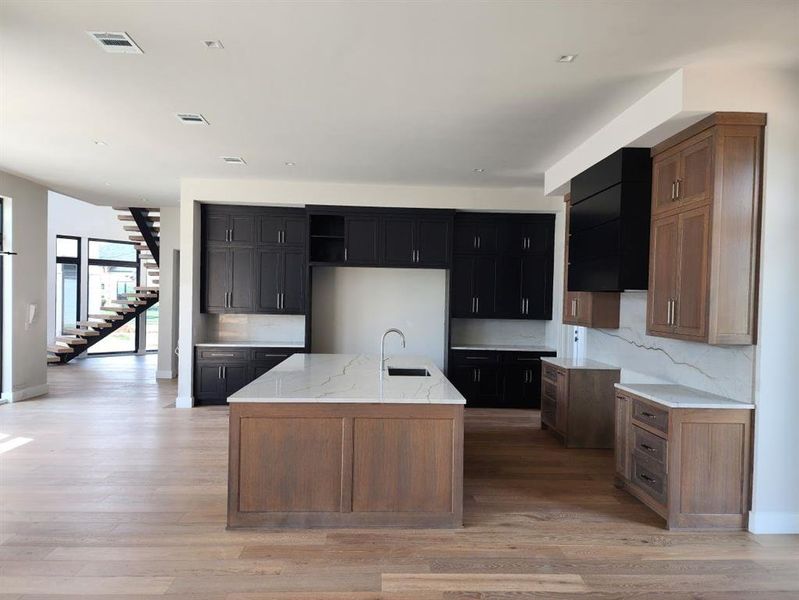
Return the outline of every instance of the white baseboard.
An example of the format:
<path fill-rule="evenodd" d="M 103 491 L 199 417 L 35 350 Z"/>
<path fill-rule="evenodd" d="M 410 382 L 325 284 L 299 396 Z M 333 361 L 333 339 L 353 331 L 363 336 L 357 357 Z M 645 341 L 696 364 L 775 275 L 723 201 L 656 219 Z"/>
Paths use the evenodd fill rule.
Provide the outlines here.
<path fill-rule="evenodd" d="M 48 394 L 49 388 L 47 384 L 41 384 L 43 385 L 34 386 L 10 392 L 4 392 L 2 395 L 2 400 L 8 402 L 16 402 Z"/>
<path fill-rule="evenodd" d="M 176 373 L 170 370 L 157 370 L 155 375 L 156 379 L 172 379 L 176 377 Z"/>
<path fill-rule="evenodd" d="M 183 397 L 179 396 L 176 399 L 176 405 L 175 403 L 176 408 L 192 408 L 194 405 L 192 396 L 187 396 Z"/>
<path fill-rule="evenodd" d="M 799 534 L 799 512 L 762 512 L 750 511 L 749 516 L 749 523 L 748 527 L 749 531 L 755 534 Z"/>

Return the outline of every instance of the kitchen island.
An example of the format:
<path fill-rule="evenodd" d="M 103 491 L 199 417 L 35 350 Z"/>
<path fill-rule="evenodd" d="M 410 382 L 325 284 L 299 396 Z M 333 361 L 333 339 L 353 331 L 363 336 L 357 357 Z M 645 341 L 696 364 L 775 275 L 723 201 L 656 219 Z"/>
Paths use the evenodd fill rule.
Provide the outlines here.
<path fill-rule="evenodd" d="M 376 355 L 295 354 L 230 397 L 228 500 L 228 527 L 458 527 L 462 525 L 463 437 L 463 397 L 429 358 L 405 356 L 390 358 L 384 372 Z"/>

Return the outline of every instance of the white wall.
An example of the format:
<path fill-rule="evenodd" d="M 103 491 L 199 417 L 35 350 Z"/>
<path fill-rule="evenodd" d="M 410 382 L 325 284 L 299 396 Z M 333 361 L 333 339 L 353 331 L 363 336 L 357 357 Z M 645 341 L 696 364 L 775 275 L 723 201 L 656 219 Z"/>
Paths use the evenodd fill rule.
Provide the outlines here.
<path fill-rule="evenodd" d="M 398 354 L 419 355 L 431 358 L 440 369 L 444 369 L 447 337 L 447 271 L 442 269 L 406 269 L 313 267 L 313 282 L 312 348 L 315 353 L 379 354 L 381 336 L 388 328 L 395 327 L 403 331 L 406 338 L 406 349 L 402 349 L 399 339 L 386 339 L 387 355 Z"/>
<path fill-rule="evenodd" d="M 47 393 L 46 350 L 47 268 L 47 188 L 29 181 L 0 171 L 0 196 L 4 197 L 3 226 L 4 237 L 3 244 L 4 250 L 18 252 L 17 256 L 0 258 L 4 263 L 3 289 L 4 293 L 2 354 L 3 358 L 3 381 L 2 400 L 17 401 Z M 35 307 L 35 317 L 29 320 L 29 309 Z"/>
<path fill-rule="evenodd" d="M 795 476 L 799 455 L 793 424 L 799 421 L 799 407 L 796 390 L 796 374 L 799 363 L 799 310 L 795 299 L 799 298 L 799 243 L 796 236 L 799 227 L 799 127 L 799 72 L 795 70 L 760 69 L 756 70 L 715 69 L 711 67 L 687 67 L 664 82 L 662 90 L 654 91 L 623 113 L 547 171 L 546 189 L 562 191 L 564 183 L 588 165 L 616 150 L 626 139 L 630 145 L 652 145 L 664 139 L 677 128 L 715 111 L 751 111 L 767 113 L 760 276 L 759 339 L 757 347 L 709 349 L 701 345 L 642 337 L 642 300 L 625 295 L 622 316 L 623 324 L 635 319 L 635 325 L 621 331 L 623 339 L 612 341 L 602 332 L 589 332 L 588 357 L 600 360 L 608 358 L 619 361 L 621 366 L 632 365 L 637 375 L 688 384 L 743 399 L 752 398 L 756 404 L 754 448 L 753 503 L 749 527 L 755 533 L 799 533 L 799 478 Z M 694 371 L 693 366 L 708 372 L 709 376 Z M 655 351 L 635 344 L 659 347 Z M 667 364 L 673 360 L 685 365 Z"/>
<path fill-rule="evenodd" d="M 88 238 L 127 241 L 130 234 L 123 231 L 123 223 L 117 219 L 118 212 L 109 207 L 99 206 L 55 192 L 49 191 L 48 196 L 47 241 L 48 256 L 47 261 L 47 343 L 53 343 L 56 333 L 55 283 L 56 279 L 56 236 L 61 235 L 81 237 L 80 294 L 81 298 L 80 319 L 86 319 L 88 306 Z"/>
<path fill-rule="evenodd" d="M 473 188 L 438 186 L 411 186 L 347 184 L 324 182 L 291 182 L 256 180 L 184 179 L 181 183 L 181 269 L 180 291 L 181 299 L 179 380 L 176 407 L 189 407 L 193 405 L 192 390 L 193 344 L 206 336 L 205 323 L 199 312 L 199 278 L 200 270 L 199 247 L 199 203 L 295 206 L 322 204 L 336 205 L 459 209 L 481 211 L 532 212 L 560 213 L 562 218 L 563 205 L 562 198 L 545 197 L 542 188 Z M 563 238 L 559 236 L 555 255 L 562 254 Z M 555 303 L 560 303 L 560 291 L 556 288 Z M 311 327 L 316 331 L 316 323 Z"/>
<path fill-rule="evenodd" d="M 168 379 L 174 378 L 177 374 L 177 357 L 175 353 L 178 336 L 178 320 L 174 318 L 178 313 L 179 301 L 179 289 L 175 283 L 176 276 L 179 272 L 179 256 L 175 256 L 179 249 L 180 215 L 180 207 L 165 207 L 160 210 L 161 217 L 159 239 L 159 318 L 157 378 Z"/>

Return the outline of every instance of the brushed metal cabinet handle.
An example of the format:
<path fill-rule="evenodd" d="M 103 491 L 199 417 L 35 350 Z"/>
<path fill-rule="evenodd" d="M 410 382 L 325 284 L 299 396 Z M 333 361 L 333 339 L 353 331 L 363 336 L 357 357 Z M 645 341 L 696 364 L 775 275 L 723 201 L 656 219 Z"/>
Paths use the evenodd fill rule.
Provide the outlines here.
<path fill-rule="evenodd" d="M 344 261 L 347 262 L 348 258 L 348 250 L 349 249 L 345 248 L 344 253 Z"/>
<path fill-rule="evenodd" d="M 476 297 L 476 313 L 479 313 L 479 297 Z"/>
<path fill-rule="evenodd" d="M 681 181 L 682 180 L 678 179 L 676 181 L 676 198 L 679 199 L 681 195 Z"/>
<path fill-rule="evenodd" d="M 671 199 L 672 201 L 676 199 L 676 181 L 672 181 L 671 186 Z"/>

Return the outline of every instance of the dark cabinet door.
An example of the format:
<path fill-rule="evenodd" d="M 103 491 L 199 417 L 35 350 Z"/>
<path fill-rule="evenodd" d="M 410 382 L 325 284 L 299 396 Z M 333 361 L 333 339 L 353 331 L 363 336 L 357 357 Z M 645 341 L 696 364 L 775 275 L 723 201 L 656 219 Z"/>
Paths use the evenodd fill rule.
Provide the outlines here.
<path fill-rule="evenodd" d="M 255 217 L 251 214 L 233 214 L 230 218 L 230 233 L 229 242 L 236 244 L 250 244 L 254 243 L 255 237 Z"/>
<path fill-rule="evenodd" d="M 449 367 L 448 374 L 449 378 L 458 391 L 465 397 L 467 406 L 475 406 L 479 404 L 479 396 L 477 386 L 476 367 L 460 365 Z"/>
<path fill-rule="evenodd" d="M 307 219 L 303 216 L 287 217 L 286 216 L 283 229 L 283 244 L 293 246 L 305 246 L 307 234 Z"/>
<path fill-rule="evenodd" d="M 414 233 L 416 225 L 414 219 L 403 217 L 385 217 L 383 231 L 383 262 L 388 265 L 413 265 L 415 256 Z"/>
<path fill-rule="evenodd" d="M 552 315 L 553 258 L 551 253 L 545 254 L 527 255 L 521 258 L 522 276 L 523 317 L 529 319 L 551 319 Z"/>
<path fill-rule="evenodd" d="M 258 312 L 278 312 L 282 265 L 283 251 L 276 248 L 262 248 L 257 251 L 256 271 L 257 275 L 257 296 L 256 308 Z"/>
<path fill-rule="evenodd" d="M 253 307 L 254 277 L 254 248 L 237 248 L 229 248 L 230 280 L 228 302 L 228 308 L 238 312 L 244 312 L 251 311 Z"/>
<path fill-rule="evenodd" d="M 523 276 L 522 261 L 521 256 L 504 256 L 497 262 L 497 275 L 496 316 L 502 318 L 522 318 L 524 314 L 524 307 L 522 293 L 522 280 Z"/>
<path fill-rule="evenodd" d="M 229 214 L 220 214 L 205 212 L 203 222 L 203 238 L 206 243 L 227 243 L 228 237 L 230 226 Z"/>
<path fill-rule="evenodd" d="M 451 272 L 451 287 L 450 298 L 451 312 L 453 317 L 465 318 L 474 316 L 475 304 L 474 300 L 472 280 L 473 280 L 473 268 L 474 258 L 470 256 L 455 256 L 453 260 L 453 264 Z"/>
<path fill-rule="evenodd" d="M 218 312 L 224 311 L 227 307 L 227 295 L 229 288 L 229 250 L 224 247 L 208 247 L 204 254 L 204 271 L 203 275 L 204 297 L 204 310 Z"/>
<path fill-rule="evenodd" d="M 283 251 L 282 269 L 281 312 L 291 314 L 305 314 L 305 282 L 306 278 L 305 259 L 305 253 L 303 249 L 292 249 L 288 248 Z"/>
<path fill-rule="evenodd" d="M 422 219 L 417 222 L 415 245 L 417 265 L 427 267 L 446 267 L 449 263 L 450 231 L 450 221 L 439 219 Z"/>
<path fill-rule="evenodd" d="M 495 316 L 496 306 L 496 268 L 497 258 L 488 256 L 478 256 L 473 259 L 473 295 L 475 299 L 474 316 L 484 318 L 489 318 Z"/>
<path fill-rule="evenodd" d="M 378 261 L 378 217 L 360 216 L 346 217 L 345 224 L 346 247 L 345 252 L 345 262 L 349 264 L 366 265 L 376 265 Z"/>
<path fill-rule="evenodd" d="M 251 382 L 249 364 L 241 364 L 227 364 L 223 365 L 224 393 L 224 397 L 226 398 Z"/>
<path fill-rule="evenodd" d="M 282 241 L 282 233 L 284 229 L 285 217 L 281 215 L 269 214 L 263 214 L 258 217 L 259 228 L 258 242 L 264 244 L 280 244 Z"/>
<path fill-rule="evenodd" d="M 198 401 L 217 401 L 225 396 L 225 392 L 224 381 L 222 377 L 222 364 L 200 363 L 195 364 L 195 386 L 194 395 Z"/>
<path fill-rule="evenodd" d="M 540 360 L 532 360 L 526 365 L 509 365 L 504 368 L 504 389 L 500 405 L 509 408 L 520 408 L 531 409 L 540 407 Z"/>
<path fill-rule="evenodd" d="M 454 235 L 454 251 L 457 253 L 466 253 L 489 254 L 497 252 L 498 246 L 498 223 L 491 217 L 487 217 L 483 220 L 456 221 Z"/>
<path fill-rule="evenodd" d="M 477 405 L 488 407 L 496 406 L 499 398 L 500 372 L 500 368 L 496 366 L 483 366 L 479 367 L 475 367 L 476 385 L 475 389 L 477 398 Z"/>

